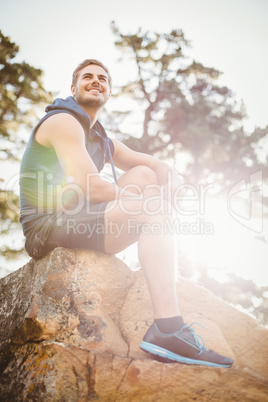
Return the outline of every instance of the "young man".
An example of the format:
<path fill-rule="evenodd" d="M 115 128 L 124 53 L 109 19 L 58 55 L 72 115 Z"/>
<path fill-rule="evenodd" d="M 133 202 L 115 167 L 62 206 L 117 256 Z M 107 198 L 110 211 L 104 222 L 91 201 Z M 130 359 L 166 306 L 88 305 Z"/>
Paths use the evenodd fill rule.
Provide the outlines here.
<path fill-rule="evenodd" d="M 184 323 L 179 310 L 176 293 L 175 279 L 176 273 L 175 240 L 174 235 L 164 228 L 174 220 L 171 206 L 174 193 L 182 183 L 181 177 L 164 162 L 146 154 L 135 152 L 116 140 L 109 139 L 98 120 L 102 108 L 111 95 L 111 79 L 108 69 L 98 60 L 86 60 L 74 70 L 71 88 L 72 95 L 66 99 L 57 99 L 45 109 L 47 113 L 34 129 L 26 149 L 21 166 L 21 220 L 26 240 L 26 249 L 31 257 L 40 258 L 57 246 L 94 249 L 107 253 L 116 254 L 135 242 L 138 242 L 138 255 L 150 292 L 155 320 L 142 341 L 141 348 L 146 351 L 178 362 L 211 366 L 228 367 L 232 366 L 232 360 L 207 349 L 200 343 L 191 326 Z M 114 171 L 114 165 L 125 172 L 114 184 L 102 178 L 100 172 L 106 162 L 110 162 Z"/>

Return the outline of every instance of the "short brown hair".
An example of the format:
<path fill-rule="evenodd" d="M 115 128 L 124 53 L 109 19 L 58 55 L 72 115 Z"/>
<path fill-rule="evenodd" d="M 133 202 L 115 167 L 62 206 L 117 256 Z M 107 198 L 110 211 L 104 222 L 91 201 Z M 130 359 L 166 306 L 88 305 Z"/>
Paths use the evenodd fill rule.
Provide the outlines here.
<path fill-rule="evenodd" d="M 84 61 L 77 66 L 73 73 L 72 78 L 72 84 L 75 85 L 76 85 L 78 77 L 79 72 L 85 67 L 92 64 L 93 65 L 97 65 L 101 67 L 105 70 L 108 75 L 108 82 L 110 86 L 111 89 L 112 85 L 112 78 L 108 69 L 103 63 L 98 60 L 94 59 L 85 59 Z"/>

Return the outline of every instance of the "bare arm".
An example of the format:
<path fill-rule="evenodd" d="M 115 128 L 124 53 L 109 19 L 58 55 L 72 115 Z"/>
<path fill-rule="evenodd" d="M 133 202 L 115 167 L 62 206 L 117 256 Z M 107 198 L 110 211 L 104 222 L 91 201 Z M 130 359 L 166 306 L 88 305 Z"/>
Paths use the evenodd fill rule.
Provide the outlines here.
<path fill-rule="evenodd" d="M 147 154 L 134 151 L 129 148 L 117 140 L 113 140 L 114 148 L 115 149 L 113 159 L 116 166 L 124 171 L 126 171 L 136 166 L 140 165 L 147 166 L 153 170 L 154 170 L 157 175 L 159 182 L 162 186 L 173 183 L 174 187 L 175 186 L 181 185 L 183 182 L 182 178 L 175 170 L 170 167 L 167 163 Z"/>
<path fill-rule="evenodd" d="M 119 198 L 134 196 L 132 193 L 125 192 L 117 186 L 102 179 L 94 163 L 90 157 L 85 146 L 85 141 L 83 129 L 77 120 L 69 114 L 62 113 L 51 116 L 43 122 L 36 134 L 36 140 L 43 145 L 49 147 L 53 147 L 62 166 L 66 176 L 66 182 L 76 184 L 83 192 L 84 196 L 87 200 L 95 203 L 99 203 L 113 200 Z"/>

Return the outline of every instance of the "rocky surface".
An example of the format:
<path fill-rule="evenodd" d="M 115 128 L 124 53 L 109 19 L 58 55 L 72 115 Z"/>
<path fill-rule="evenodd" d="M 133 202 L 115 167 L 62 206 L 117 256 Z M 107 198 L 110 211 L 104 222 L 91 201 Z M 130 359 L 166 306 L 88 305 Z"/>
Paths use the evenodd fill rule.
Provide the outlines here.
<path fill-rule="evenodd" d="M 155 360 L 148 354 L 139 349 L 140 342 L 152 321 L 151 304 L 142 271 L 133 272 L 115 257 L 89 251 L 67 250 L 59 248 L 40 261 L 31 260 L 28 265 L 0 280 L 0 401 L 98 401 L 259 401 L 268 401 L 268 330 L 258 325 L 254 319 L 228 305 L 201 286 L 186 280 L 180 279 L 177 286 L 181 309 L 186 322 L 202 322 L 208 329 L 196 327 L 196 331 L 206 339 L 206 346 L 234 358 L 234 366 L 228 369 L 186 365 L 175 363 L 163 363 Z"/>

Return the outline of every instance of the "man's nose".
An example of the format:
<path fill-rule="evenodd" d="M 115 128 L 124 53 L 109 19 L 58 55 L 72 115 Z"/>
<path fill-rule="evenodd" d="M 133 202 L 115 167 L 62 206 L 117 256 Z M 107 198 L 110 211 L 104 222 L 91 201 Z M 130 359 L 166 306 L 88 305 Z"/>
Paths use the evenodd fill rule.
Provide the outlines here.
<path fill-rule="evenodd" d="M 98 76 L 93 76 L 92 79 L 92 83 L 97 84 L 95 83 L 99 84 L 99 80 Z"/>

